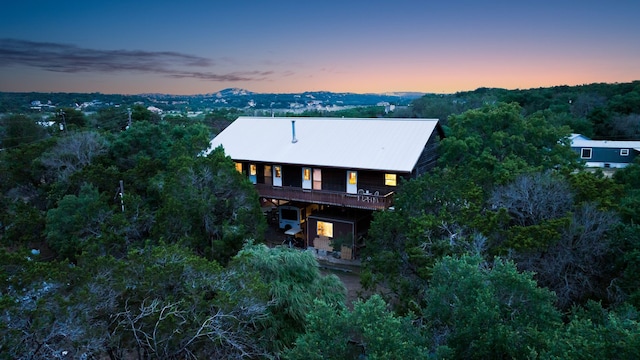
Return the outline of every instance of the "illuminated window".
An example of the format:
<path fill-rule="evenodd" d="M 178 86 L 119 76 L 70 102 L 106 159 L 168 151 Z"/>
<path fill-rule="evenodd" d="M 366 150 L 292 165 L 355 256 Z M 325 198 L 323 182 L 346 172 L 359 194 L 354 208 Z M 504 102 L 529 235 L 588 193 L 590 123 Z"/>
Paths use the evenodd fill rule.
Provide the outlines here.
<path fill-rule="evenodd" d="M 323 236 L 331 238 L 333 237 L 333 223 L 328 222 L 318 221 L 317 224 L 317 236 Z"/>
<path fill-rule="evenodd" d="M 257 169 L 255 164 L 250 164 L 250 175 L 255 176 L 257 172 Z"/>
<path fill-rule="evenodd" d="M 629 149 L 620 149 L 620 156 L 629 156 Z"/>
<path fill-rule="evenodd" d="M 590 148 L 585 148 L 581 149 L 581 158 L 584 159 L 591 159 L 592 155 L 592 149 Z"/>
<path fill-rule="evenodd" d="M 282 171 L 281 166 L 274 166 L 275 177 L 277 178 L 281 178 L 282 175 L 281 172 Z"/>
<path fill-rule="evenodd" d="M 236 162 L 235 165 L 236 170 L 241 173 L 242 173 L 243 167 L 242 168 L 242 163 Z"/>
<path fill-rule="evenodd" d="M 385 185 L 390 186 L 396 186 L 397 184 L 397 178 L 396 174 L 391 174 L 387 173 L 386 175 L 385 173 Z"/>
<path fill-rule="evenodd" d="M 303 179 L 309 181 L 307 180 L 311 180 L 311 169 L 309 168 L 304 168 L 303 171 Z"/>
<path fill-rule="evenodd" d="M 357 172 L 355 171 L 349 171 L 348 174 L 349 184 L 353 185 L 357 184 Z"/>

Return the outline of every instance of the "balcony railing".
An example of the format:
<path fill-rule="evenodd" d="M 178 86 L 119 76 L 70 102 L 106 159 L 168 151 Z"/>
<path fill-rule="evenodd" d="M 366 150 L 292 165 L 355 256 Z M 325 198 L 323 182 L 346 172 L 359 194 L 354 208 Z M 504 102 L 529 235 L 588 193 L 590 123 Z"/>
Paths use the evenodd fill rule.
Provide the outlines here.
<path fill-rule="evenodd" d="M 384 194 L 372 193 L 361 191 L 357 194 L 349 194 L 345 192 L 341 192 L 322 190 L 310 190 L 293 187 L 275 187 L 270 185 L 256 184 L 255 186 L 260 196 L 268 198 L 292 201 L 298 201 L 311 203 L 322 204 L 372 210 L 379 210 L 389 208 L 392 204 L 394 191 Z"/>

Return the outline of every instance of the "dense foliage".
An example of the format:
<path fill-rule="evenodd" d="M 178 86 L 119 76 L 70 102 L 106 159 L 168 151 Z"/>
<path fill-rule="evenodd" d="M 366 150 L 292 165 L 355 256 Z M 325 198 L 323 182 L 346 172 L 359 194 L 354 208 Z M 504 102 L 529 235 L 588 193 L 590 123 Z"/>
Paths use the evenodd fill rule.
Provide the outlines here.
<path fill-rule="evenodd" d="M 640 358 L 640 228 L 640 163 L 609 174 L 585 170 L 567 144 L 569 134 L 577 132 L 595 138 L 640 139 L 640 82 L 522 90 L 483 89 L 448 95 L 427 95 L 392 113 L 378 106 L 334 112 L 335 116 L 416 116 L 442 119 L 447 137 L 440 142 L 440 163 L 432 172 L 399 185 L 393 211 L 375 212 L 362 258 L 361 280 L 369 296 L 347 304 L 344 287 L 336 276 L 323 276 L 310 252 L 262 245 L 266 225 L 256 192 L 220 148 L 201 157 L 211 138 L 242 112 L 236 109 L 217 109 L 197 118 L 178 113 L 161 116 L 126 98 L 112 99 L 126 108 L 103 103 L 85 112 L 66 106 L 44 116 L 11 100 L 27 101 L 27 94 L 0 97 L 0 239 L 0 359 L 124 359 L 247 358 L 332 359 L 517 358 L 567 359 Z M 66 94 L 74 102 L 88 101 L 96 94 Z M 304 114 L 324 117 L 323 111 Z"/>

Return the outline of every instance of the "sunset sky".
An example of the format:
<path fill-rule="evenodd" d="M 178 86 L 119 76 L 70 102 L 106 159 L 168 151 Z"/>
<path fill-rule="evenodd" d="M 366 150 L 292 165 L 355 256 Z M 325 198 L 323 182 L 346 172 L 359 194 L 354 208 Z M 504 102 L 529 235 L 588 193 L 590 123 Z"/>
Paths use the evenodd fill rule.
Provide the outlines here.
<path fill-rule="evenodd" d="M 195 0 L 78 1 L 22 0 L 3 3 L 0 13 L 0 91 L 68 92 L 202 94 L 233 87 L 259 92 L 287 93 L 309 91 L 354 92 L 358 93 L 404 91 L 450 93 L 485 87 L 519 89 L 600 82 L 612 83 L 640 80 L 640 0 L 593 1 L 440 0 L 350 1 L 235 0 L 231 1 Z"/>

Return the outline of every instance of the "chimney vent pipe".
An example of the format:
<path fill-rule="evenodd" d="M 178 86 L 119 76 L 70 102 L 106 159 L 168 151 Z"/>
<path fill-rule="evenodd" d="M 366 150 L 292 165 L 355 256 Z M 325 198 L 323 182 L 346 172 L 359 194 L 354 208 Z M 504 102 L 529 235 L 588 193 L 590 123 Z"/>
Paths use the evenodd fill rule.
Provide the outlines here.
<path fill-rule="evenodd" d="M 292 143 L 296 143 L 297 142 L 295 128 L 295 120 L 293 120 L 291 121 L 292 125 Z"/>

